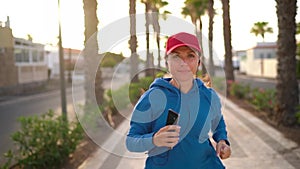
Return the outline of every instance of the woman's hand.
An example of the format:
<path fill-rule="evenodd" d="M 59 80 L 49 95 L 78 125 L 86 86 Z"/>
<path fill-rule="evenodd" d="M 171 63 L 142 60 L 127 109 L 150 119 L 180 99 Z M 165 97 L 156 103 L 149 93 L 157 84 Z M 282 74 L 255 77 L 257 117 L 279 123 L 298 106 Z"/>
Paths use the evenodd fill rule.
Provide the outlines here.
<path fill-rule="evenodd" d="M 229 158 L 231 154 L 231 150 L 230 146 L 228 146 L 224 140 L 222 140 L 218 142 L 216 146 L 216 150 L 217 154 L 221 159 L 225 159 Z"/>
<path fill-rule="evenodd" d="M 162 147 L 163 146 L 172 148 L 177 144 L 179 140 L 180 126 L 176 125 L 169 125 L 162 128 L 157 132 L 154 134 L 153 139 L 153 144 L 158 147 Z"/>

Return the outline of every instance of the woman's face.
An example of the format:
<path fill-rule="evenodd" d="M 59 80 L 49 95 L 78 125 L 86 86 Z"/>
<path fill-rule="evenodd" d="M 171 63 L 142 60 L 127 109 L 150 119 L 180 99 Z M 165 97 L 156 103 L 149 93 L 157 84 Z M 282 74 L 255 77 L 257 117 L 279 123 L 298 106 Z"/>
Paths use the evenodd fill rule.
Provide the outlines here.
<path fill-rule="evenodd" d="M 199 63 L 199 57 L 194 50 L 186 46 L 182 46 L 175 49 L 169 54 L 167 58 L 168 68 L 173 77 L 176 80 L 181 82 L 186 81 L 192 80 L 196 74 Z"/>

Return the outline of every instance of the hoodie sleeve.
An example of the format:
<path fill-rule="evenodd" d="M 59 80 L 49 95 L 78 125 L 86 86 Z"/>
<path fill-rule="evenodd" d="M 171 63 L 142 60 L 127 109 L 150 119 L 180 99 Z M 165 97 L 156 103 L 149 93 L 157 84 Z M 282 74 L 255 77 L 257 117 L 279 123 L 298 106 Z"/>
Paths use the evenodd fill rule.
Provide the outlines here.
<path fill-rule="evenodd" d="M 148 151 L 154 148 L 155 146 L 152 141 L 154 132 L 149 132 L 151 133 L 144 134 L 144 131 L 148 132 L 147 129 L 147 124 L 145 124 L 135 123 L 131 122 L 131 127 L 126 139 L 126 146 L 129 151 L 134 152 L 143 152 Z"/>
<path fill-rule="evenodd" d="M 211 103 L 214 114 L 214 115 L 211 122 L 212 131 L 213 135 L 213 139 L 217 142 L 221 141 L 219 140 L 224 140 L 229 146 L 230 144 L 227 137 L 227 133 L 226 126 L 223 115 L 222 116 L 221 107 L 221 103 L 219 98 L 216 93 L 216 92 L 211 89 L 212 92 Z"/>
<path fill-rule="evenodd" d="M 141 97 L 141 98 L 135 107 L 133 111 L 131 120 L 130 124 L 130 128 L 126 139 L 126 145 L 128 150 L 134 152 L 143 152 L 148 151 L 154 148 L 155 146 L 153 143 L 153 136 L 155 132 L 154 130 L 153 132 L 153 124 L 158 116 L 161 114 L 157 112 L 162 112 L 163 104 L 162 105 L 163 99 L 162 101 L 163 96 L 161 92 L 158 90 L 152 90 L 147 92 Z"/>

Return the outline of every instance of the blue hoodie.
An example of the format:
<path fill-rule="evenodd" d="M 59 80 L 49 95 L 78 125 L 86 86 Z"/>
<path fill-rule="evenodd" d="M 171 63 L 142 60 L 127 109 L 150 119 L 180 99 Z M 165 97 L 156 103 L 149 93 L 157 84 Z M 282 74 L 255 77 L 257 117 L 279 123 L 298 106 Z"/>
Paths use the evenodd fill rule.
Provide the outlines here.
<path fill-rule="evenodd" d="M 130 124 L 130 128 L 126 140 L 126 145 L 128 150 L 134 152 L 148 152 L 148 157 L 146 161 L 145 169 L 221 169 L 225 168 L 217 155 L 215 150 L 212 145 L 209 138 L 209 132 L 212 131 L 212 138 L 217 142 L 224 140 L 229 144 L 227 137 L 226 126 L 221 111 L 221 105 L 220 100 L 216 93 L 210 88 L 205 87 L 202 81 L 198 79 L 194 80 L 192 89 L 187 93 L 183 93 L 177 88 L 170 84 L 170 78 L 158 78 L 150 85 L 150 89 L 143 94 L 134 108 Z M 179 113 L 179 120 L 178 125 L 181 126 L 179 143 L 172 149 L 165 147 L 157 147 L 152 143 L 153 136 L 159 129 L 165 126 L 169 108 Z"/>

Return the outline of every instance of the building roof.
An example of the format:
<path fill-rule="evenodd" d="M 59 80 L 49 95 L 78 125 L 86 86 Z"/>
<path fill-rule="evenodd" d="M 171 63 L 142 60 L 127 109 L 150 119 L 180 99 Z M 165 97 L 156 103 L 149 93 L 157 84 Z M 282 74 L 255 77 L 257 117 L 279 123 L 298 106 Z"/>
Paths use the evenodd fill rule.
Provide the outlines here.
<path fill-rule="evenodd" d="M 64 53 L 69 53 L 69 50 L 71 50 L 71 53 L 74 54 L 80 54 L 81 50 L 77 49 L 68 48 L 64 48 Z"/>
<path fill-rule="evenodd" d="M 275 42 L 260 42 L 258 43 L 257 44 L 257 45 L 249 49 L 264 49 L 277 48 L 277 43 Z"/>

